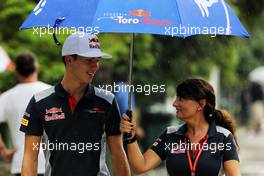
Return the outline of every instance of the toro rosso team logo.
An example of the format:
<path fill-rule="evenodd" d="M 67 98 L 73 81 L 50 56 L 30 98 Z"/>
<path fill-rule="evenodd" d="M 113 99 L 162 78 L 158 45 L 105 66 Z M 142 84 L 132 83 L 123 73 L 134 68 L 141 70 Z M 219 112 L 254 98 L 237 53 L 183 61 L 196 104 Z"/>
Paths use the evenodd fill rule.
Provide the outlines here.
<path fill-rule="evenodd" d="M 139 24 L 154 25 L 171 26 L 172 24 L 173 23 L 169 20 L 163 19 L 154 19 L 150 16 L 152 15 L 150 11 L 148 11 L 141 9 L 136 9 L 138 10 L 129 11 L 125 13 L 104 13 L 102 17 L 97 18 L 98 21 L 103 20 L 111 20 L 115 21 L 120 24 Z"/>
<path fill-rule="evenodd" d="M 62 110 L 62 108 L 52 107 L 54 108 L 46 109 L 46 113 L 44 117 L 45 119 L 45 121 L 52 121 L 56 120 L 65 119 L 65 115 Z"/>
<path fill-rule="evenodd" d="M 88 112 L 91 113 L 105 113 L 105 111 L 99 108 L 91 108 L 93 109 L 89 109 Z"/>

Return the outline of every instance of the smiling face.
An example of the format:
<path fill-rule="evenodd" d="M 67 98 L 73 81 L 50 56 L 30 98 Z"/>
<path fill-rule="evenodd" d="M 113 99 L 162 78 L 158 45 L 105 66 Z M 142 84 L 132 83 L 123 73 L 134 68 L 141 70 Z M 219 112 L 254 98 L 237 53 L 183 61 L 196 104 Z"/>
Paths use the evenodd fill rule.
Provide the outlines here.
<path fill-rule="evenodd" d="M 177 96 L 175 101 L 174 101 L 173 105 L 176 109 L 176 117 L 179 119 L 184 121 L 195 116 L 201 111 L 202 111 L 202 106 L 197 101 L 190 99 L 185 99 L 178 96 Z"/>
<path fill-rule="evenodd" d="M 86 57 L 78 56 L 75 58 L 71 56 L 67 56 L 69 57 L 66 62 L 67 62 L 67 68 L 68 73 L 72 75 L 73 79 L 74 79 L 82 84 L 88 84 L 92 82 L 92 80 L 96 73 L 99 68 L 99 58 L 90 58 Z"/>
<path fill-rule="evenodd" d="M 187 79 L 179 84 L 176 89 L 177 98 L 173 104 L 177 111 L 176 117 L 180 119 L 185 121 L 191 117 L 200 116 L 204 116 L 208 122 L 212 119 L 210 116 L 214 110 L 215 108 L 215 96 L 213 88 L 207 81 L 201 79 L 197 79 L 193 78 L 195 79 Z"/>

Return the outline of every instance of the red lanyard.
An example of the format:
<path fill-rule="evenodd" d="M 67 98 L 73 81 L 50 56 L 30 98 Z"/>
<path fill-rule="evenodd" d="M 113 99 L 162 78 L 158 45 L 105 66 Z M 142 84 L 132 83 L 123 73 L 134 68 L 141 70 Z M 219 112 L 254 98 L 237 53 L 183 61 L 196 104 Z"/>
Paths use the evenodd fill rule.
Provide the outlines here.
<path fill-rule="evenodd" d="M 189 165 L 191 173 L 191 176 L 195 176 L 195 172 L 197 167 L 197 164 L 200 158 L 201 154 L 203 150 L 203 146 L 207 143 L 208 139 L 208 135 L 205 136 L 206 138 L 202 144 L 202 146 L 199 150 L 199 151 L 195 159 L 194 163 L 193 164 L 191 158 L 190 153 L 188 147 L 186 149 L 188 160 Z"/>

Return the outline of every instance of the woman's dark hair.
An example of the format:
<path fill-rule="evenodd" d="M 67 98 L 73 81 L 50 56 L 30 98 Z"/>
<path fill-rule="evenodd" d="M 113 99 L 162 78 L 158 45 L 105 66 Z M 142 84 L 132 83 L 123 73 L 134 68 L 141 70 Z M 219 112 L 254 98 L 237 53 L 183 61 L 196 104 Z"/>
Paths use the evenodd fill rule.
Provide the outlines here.
<path fill-rule="evenodd" d="M 201 79 L 187 79 L 178 85 L 177 88 L 176 92 L 179 97 L 186 99 L 191 99 L 197 101 L 204 99 L 206 100 L 206 104 L 204 110 L 204 115 L 206 119 L 207 122 L 210 123 L 213 121 L 218 125 L 223 127 L 229 130 L 233 135 L 235 139 L 236 144 L 238 145 L 237 140 L 235 134 L 236 129 L 234 120 L 228 112 L 224 110 L 215 108 L 216 104 L 216 99 L 213 87 L 206 81 Z"/>

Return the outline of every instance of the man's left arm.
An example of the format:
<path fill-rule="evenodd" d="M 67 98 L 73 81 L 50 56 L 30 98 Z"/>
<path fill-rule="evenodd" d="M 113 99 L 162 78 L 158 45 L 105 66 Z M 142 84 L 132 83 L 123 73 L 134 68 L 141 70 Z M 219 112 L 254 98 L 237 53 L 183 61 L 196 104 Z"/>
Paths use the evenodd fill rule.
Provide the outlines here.
<path fill-rule="evenodd" d="M 109 149 L 111 154 L 111 158 L 113 171 L 115 176 L 130 176 L 130 171 L 127 158 L 123 147 L 122 137 L 121 133 L 119 129 L 119 126 L 121 118 L 118 105 L 114 97 L 113 99 L 110 111 L 109 110 L 105 127 L 105 130 L 107 138 L 106 138 Z"/>
<path fill-rule="evenodd" d="M 107 144 L 108 144 L 111 155 L 112 166 L 113 170 L 115 176 L 130 176 L 130 171 L 128 162 L 123 146 L 122 139 L 122 135 L 120 134 L 121 135 L 108 136 L 107 139 Z"/>

